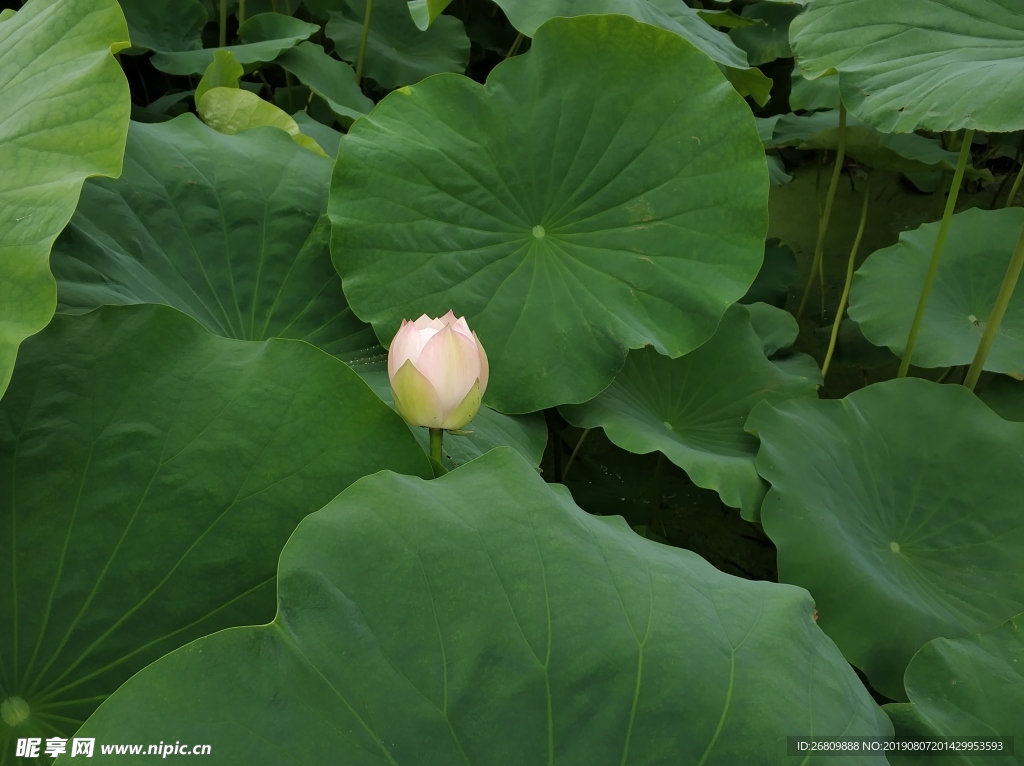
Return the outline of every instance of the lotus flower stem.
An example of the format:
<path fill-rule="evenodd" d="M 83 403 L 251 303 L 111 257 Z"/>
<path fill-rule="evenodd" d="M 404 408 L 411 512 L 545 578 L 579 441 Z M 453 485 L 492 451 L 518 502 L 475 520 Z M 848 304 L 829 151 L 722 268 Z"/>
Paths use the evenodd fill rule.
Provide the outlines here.
<path fill-rule="evenodd" d="M 1007 199 L 1004 205 L 1004 209 L 1010 207 L 1013 203 L 1021 186 L 1022 181 L 1024 181 L 1024 164 L 1022 164 L 1012 186 Z"/>
<path fill-rule="evenodd" d="M 444 430 L 440 428 L 429 428 L 430 457 L 440 464 L 442 460 L 442 447 Z"/>
<path fill-rule="evenodd" d="M 973 391 L 982 371 L 987 357 L 994 343 L 1006 309 L 1010 301 L 1024 265 L 1024 229 L 1023 227 L 991 314 L 983 332 L 977 351 L 962 385 Z"/>
<path fill-rule="evenodd" d="M 361 86 L 364 68 L 364 62 L 368 39 L 372 15 L 372 10 L 373 0 L 366 0 L 365 10 L 361 38 L 356 67 L 356 77 L 357 81 Z"/>
<path fill-rule="evenodd" d="M 910 365 L 914 348 L 940 261 L 949 227 L 955 208 L 975 132 L 973 129 L 966 129 L 957 165 L 953 179 L 925 280 L 896 378 L 906 377 Z"/>
<path fill-rule="evenodd" d="M 220 0 L 219 7 L 219 47 L 225 47 L 227 40 L 226 36 L 227 16 L 227 0 Z"/>
<path fill-rule="evenodd" d="M 841 297 L 834 321 L 828 348 L 822 367 L 822 374 L 823 380 L 827 375 L 836 345 L 840 326 L 844 315 L 851 287 L 856 258 L 864 234 L 868 211 L 870 187 L 870 175 L 865 185 L 861 216 L 858 228 L 848 261 L 843 291 Z"/>
<path fill-rule="evenodd" d="M 801 317 L 806 306 L 807 301 L 815 279 L 822 264 L 825 237 L 829 226 L 832 208 L 844 162 L 845 156 L 847 133 L 846 129 L 847 121 L 847 113 L 844 105 L 840 102 L 839 111 L 838 146 L 833 171 L 826 197 L 823 213 L 820 220 L 815 250 L 810 271 L 796 315 L 797 320 Z"/>
<path fill-rule="evenodd" d="M 239 25 L 245 22 L 246 14 L 246 0 L 238 0 L 238 9 L 237 16 Z"/>

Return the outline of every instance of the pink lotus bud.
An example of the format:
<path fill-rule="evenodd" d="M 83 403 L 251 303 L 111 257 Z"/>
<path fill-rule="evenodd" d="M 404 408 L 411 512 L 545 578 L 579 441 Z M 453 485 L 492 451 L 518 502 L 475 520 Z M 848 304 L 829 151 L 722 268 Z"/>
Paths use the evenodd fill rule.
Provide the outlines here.
<path fill-rule="evenodd" d="M 433 428 L 460 429 L 470 422 L 477 412 L 488 381 L 488 364 L 486 354 L 475 333 L 470 330 L 464 317 L 456 318 L 453 311 L 438 319 L 431 319 L 425 314 L 415 321 L 404 320 L 390 347 L 388 357 L 388 371 L 396 407 L 405 420 L 412 425 Z"/>

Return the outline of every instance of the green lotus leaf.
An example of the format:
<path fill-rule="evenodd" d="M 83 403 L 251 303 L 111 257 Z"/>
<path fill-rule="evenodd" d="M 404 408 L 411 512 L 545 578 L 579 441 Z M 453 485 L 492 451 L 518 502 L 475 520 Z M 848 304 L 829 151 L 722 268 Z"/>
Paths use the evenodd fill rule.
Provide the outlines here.
<path fill-rule="evenodd" d="M 332 159 L 337 158 L 338 148 L 343 134 L 337 130 L 311 117 L 306 112 L 299 110 L 292 116 L 302 133 L 314 139 L 328 155 Z"/>
<path fill-rule="evenodd" d="M 282 54 L 275 62 L 287 71 L 294 75 L 314 93 L 324 99 L 335 114 L 347 124 L 369 112 L 374 103 L 363 94 L 356 80 L 354 72 L 350 66 L 329 56 L 320 45 L 304 42 Z"/>
<path fill-rule="evenodd" d="M 177 740 L 206 743 L 246 764 L 279 764 L 284 759 L 310 763 L 525 764 L 560 762 L 597 765 L 670 762 L 720 764 L 785 761 L 779 731 L 883 735 L 890 726 L 835 647 L 814 625 L 812 600 L 802 589 L 726 576 L 689 551 L 659 545 L 636 536 L 619 517 L 599 518 L 577 509 L 565 488 L 549 486 L 512 450 L 497 450 L 431 483 L 386 472 L 365 478 L 301 524 L 280 556 L 278 617 L 269 625 L 221 631 L 165 657 L 129 681 L 83 726 L 82 736 L 156 742 L 173 726 Z M 882 764 L 882 757 L 853 762 Z"/>
<path fill-rule="evenodd" d="M 769 357 L 792 346 L 799 333 L 799 328 L 796 318 L 785 310 L 763 303 L 753 303 L 745 306 L 748 314 L 751 328 L 759 339 L 762 346 L 763 354 Z"/>
<path fill-rule="evenodd" d="M 780 157 L 773 155 L 767 155 L 766 157 L 769 169 L 769 173 L 770 181 L 772 186 L 781 186 L 786 184 L 793 180 L 793 177 L 786 172 L 785 166 Z"/>
<path fill-rule="evenodd" d="M 834 110 L 839 108 L 840 102 L 839 82 L 836 76 L 825 76 L 814 79 L 806 78 L 798 64 L 795 63 L 791 77 L 791 88 L 789 102 L 791 110 L 796 111 Z"/>
<path fill-rule="evenodd" d="M 875 169 L 904 172 L 954 171 L 957 163 L 958 153 L 945 150 L 937 140 L 913 134 L 884 134 L 850 116 L 847 121 L 846 152 L 849 157 Z M 781 116 L 775 123 L 771 139 L 765 144 L 770 147 L 794 147 L 805 150 L 819 149 L 836 150 L 839 137 L 839 120 L 838 109 L 803 115 L 790 114 Z M 968 166 L 966 176 L 971 179 L 992 180 L 991 171 Z"/>
<path fill-rule="evenodd" d="M 1024 208 L 1010 208 L 998 210 L 969 209 L 953 216 L 914 352 L 914 365 L 924 368 L 970 364 L 999 291 L 1024 220 Z M 940 225 L 937 221 L 900 234 L 899 244 L 872 253 L 856 273 L 851 292 L 849 313 L 872 344 L 889 347 L 896 355 L 902 355 Z M 1017 290 L 1012 297 L 993 346 L 984 364 L 989 371 L 1024 374 L 1024 291 Z"/>
<path fill-rule="evenodd" d="M 734 29 L 745 28 L 753 26 L 766 26 L 766 21 L 759 19 L 745 17 L 731 10 L 714 10 L 699 8 L 698 11 L 700 18 L 713 27 L 724 29 Z"/>
<path fill-rule="evenodd" d="M 182 51 L 197 50 L 202 47 L 201 33 L 210 18 L 201 0 L 119 0 L 127 22 L 133 51 L 141 52 L 146 49 L 156 51 Z"/>
<path fill-rule="evenodd" d="M 957 740 L 973 737 L 999 738 L 1012 737 L 1016 744 L 1015 757 L 1000 756 L 995 752 L 934 753 L 889 757 L 891 763 L 902 766 L 935 764 L 939 766 L 982 766 L 993 763 L 1024 763 L 1024 754 L 1019 752 L 1020 742 L 1024 741 L 1024 613 L 1013 618 L 994 630 L 957 639 L 936 639 L 928 643 L 914 656 L 907 670 L 905 682 L 910 703 L 890 704 L 883 708 L 894 722 L 897 736 L 910 739 L 937 740 Z"/>
<path fill-rule="evenodd" d="M 301 148 L 279 130 L 261 127 L 229 137 L 206 126 L 189 114 L 169 122 L 150 125 L 132 123 L 125 155 L 124 172 L 121 179 L 88 181 L 74 218 L 56 245 L 52 259 L 61 310 L 82 311 L 106 304 L 162 303 L 187 313 L 212 332 L 225 337 L 250 340 L 284 337 L 305 340 L 343 359 L 359 358 L 376 346 L 375 337 L 349 310 L 328 254 L 330 225 L 325 213 L 331 162 Z"/>
<path fill-rule="evenodd" d="M 247 65 L 273 61 L 284 52 L 318 32 L 320 27 L 283 14 L 273 13 L 263 13 L 249 18 L 237 28 L 241 44 L 218 49 L 160 50 L 154 53 L 151 59 L 153 66 L 166 73 L 179 75 L 202 74 L 213 60 L 215 50 L 229 50 L 240 64 Z"/>
<path fill-rule="evenodd" d="M 1000 375 L 988 380 L 978 392 L 979 398 L 1004 419 L 1019 422 L 1024 422 L 1024 382 L 1005 376 Z"/>
<path fill-rule="evenodd" d="M 789 42 L 789 28 L 792 21 L 801 11 L 801 7 L 793 4 L 762 1 L 743 7 L 742 14 L 744 18 L 761 21 L 763 23 L 738 28 L 729 33 L 732 40 L 740 48 L 746 52 L 749 65 L 754 66 L 793 56 Z"/>
<path fill-rule="evenodd" d="M 203 97 L 209 90 L 219 87 L 240 88 L 240 79 L 244 73 L 244 68 L 239 64 L 230 50 L 217 48 L 214 52 L 214 59 L 207 68 L 194 92 L 194 100 L 197 105 L 201 102 Z"/>
<path fill-rule="evenodd" d="M 676 0 L 568 0 L 495 0 L 514 27 L 528 37 L 533 37 L 544 23 L 556 17 L 574 17 L 587 14 L 622 15 L 631 17 L 637 21 L 673 32 L 687 40 L 716 62 L 729 68 L 742 95 L 751 95 L 762 105 L 767 103 L 772 83 L 761 71 L 750 67 L 745 52 L 730 39 L 729 35 L 715 29 L 702 19 L 699 12 Z"/>
<path fill-rule="evenodd" d="M 784 308 L 790 288 L 797 280 L 800 275 L 795 252 L 777 238 L 772 238 L 766 241 L 762 265 L 753 283 L 741 301 L 748 304 L 761 302 Z"/>
<path fill-rule="evenodd" d="M 1018 106 L 1024 99 L 1024 9 L 1017 0 L 899 0 L 812 0 L 791 26 L 791 41 L 796 58 L 807 77 L 814 78 L 837 71 L 843 101 L 853 114 L 885 133 L 909 133 L 919 129 L 938 132 L 969 128 L 995 132 L 1009 132 L 1024 129 L 1024 114 Z"/>
<path fill-rule="evenodd" d="M 773 486 L 761 507 L 762 524 L 778 549 L 779 579 L 809 589 L 820 613 L 818 624 L 830 635 L 851 663 L 862 669 L 873 686 L 892 700 L 906 700 L 902 676 L 912 656 L 927 642 L 938 637 L 955 638 L 989 629 L 1024 610 L 1024 519 L 1019 510 L 1024 487 L 1024 424 L 1003 421 L 964 387 L 907 378 L 871 385 L 840 400 L 798 399 L 754 408 L 746 428 L 762 440 L 756 469 Z"/>
<path fill-rule="evenodd" d="M 232 87 L 216 87 L 208 90 L 197 103 L 197 109 L 204 122 L 219 132 L 229 135 L 260 127 L 272 127 L 285 132 L 300 146 L 324 157 L 329 157 L 316 141 L 302 133 L 297 123 L 289 114 L 279 107 L 264 100 L 249 90 Z"/>
<path fill-rule="evenodd" d="M 729 309 L 714 336 L 697 350 L 673 360 L 649 348 L 631 351 L 624 367 L 610 386 L 593 400 L 581 405 L 563 406 L 558 410 L 571 424 L 583 428 L 602 428 L 613 443 L 631 452 L 642 454 L 658 451 L 683 469 L 696 486 L 716 490 L 725 504 L 740 509 L 745 518 L 755 519 L 766 488 L 754 467 L 758 441 L 743 430 L 752 407 L 760 401 L 779 402 L 796 397 L 816 396 L 816 386 L 806 379 L 787 375 L 766 358 L 764 343 L 752 327 L 749 308 L 736 304 Z"/>
<path fill-rule="evenodd" d="M 607 386 L 624 363 L 627 350 L 649 344 L 673 358 L 693 350 L 712 335 L 726 307 L 747 292 L 763 256 L 768 182 L 764 154 L 749 110 L 710 60 L 680 37 L 621 16 L 592 16 L 549 21 L 538 33 L 529 52 L 496 66 L 484 87 L 460 76 L 441 75 L 385 98 L 370 115 L 357 121 L 341 143 L 329 206 L 333 226 L 332 253 L 354 311 L 390 340 L 403 317 L 464 313 L 488 351 L 492 372 L 485 400 L 501 412 L 524 412 L 591 399 Z"/>
<path fill-rule="evenodd" d="M 760 339 L 764 353 L 777 368 L 787 375 L 806 379 L 816 386 L 824 384 L 821 371 L 813 357 L 801 352 L 793 352 L 791 348 L 799 333 L 799 327 L 795 317 L 785 310 L 766 303 L 757 302 L 746 304 L 752 329 Z"/>
<path fill-rule="evenodd" d="M 29 0 L 18 12 L 0 25 L 0 208 L 0 397 L 7 388 L 21 341 L 45 327 L 55 309 L 56 289 L 48 264 L 52 243 L 71 217 L 85 178 L 96 175 L 116 176 L 120 173 L 130 109 L 128 83 L 112 53 L 128 46 L 128 29 L 116 0 Z"/>
<path fill-rule="evenodd" d="M 68 733 L 128 677 L 169 650 L 224 627 L 265 621 L 273 616 L 276 562 L 282 545 L 302 517 L 320 507 L 357 478 L 386 468 L 429 477 L 428 461 L 403 423 L 345 364 L 302 342 L 275 339 L 256 343 L 220 338 L 169 306 L 108 306 L 79 316 L 58 315 L 43 333 L 27 342 L 0 412 L 0 493 L 12 501 L 0 506 L 0 545 L 14 560 L 0 570 L 0 653 L 5 659 L 4 697 L 18 696 L 29 704 L 30 720 L 16 729 L 0 723 L 0 748 L 14 753 L 13 738 Z"/>
<path fill-rule="evenodd" d="M 376 0 L 372 7 L 371 20 L 364 60 L 364 74 L 388 90 L 412 84 L 432 75 L 444 72 L 464 73 L 469 60 L 470 42 L 462 22 L 453 16 L 441 16 L 425 31 L 421 30 L 410 15 L 406 0 Z M 353 63 L 357 61 L 361 43 L 366 0 L 337 0 L 338 11 L 331 11 L 326 33 L 333 40 L 339 57 Z"/>
<path fill-rule="evenodd" d="M 378 380 L 385 356 L 371 328 L 351 314 L 329 255 L 330 224 L 325 214 L 331 166 L 328 161 L 302 149 L 277 130 L 255 129 L 230 137 L 216 132 L 189 115 L 161 125 L 132 124 L 121 179 L 86 182 L 76 215 L 54 247 L 53 268 L 59 284 L 59 306 L 63 311 L 81 312 L 106 304 L 162 303 L 190 315 L 210 331 L 230 339 L 257 340 L 280 337 L 304 340 L 350 363 L 390 403 L 386 373 Z M 513 419 L 488 411 L 471 425 L 475 435 L 446 439 L 452 458 L 459 464 L 498 444 L 512 444 L 539 463 L 547 432 L 532 419 Z"/>
<path fill-rule="evenodd" d="M 408 0 L 408 9 L 418 28 L 425 30 L 430 26 L 451 2 L 453 0 Z"/>

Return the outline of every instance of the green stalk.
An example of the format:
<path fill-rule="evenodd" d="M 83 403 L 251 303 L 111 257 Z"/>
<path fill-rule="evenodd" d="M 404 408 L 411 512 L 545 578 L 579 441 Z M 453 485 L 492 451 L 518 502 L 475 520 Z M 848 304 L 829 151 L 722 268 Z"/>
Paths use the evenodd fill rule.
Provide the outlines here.
<path fill-rule="evenodd" d="M 219 9 L 219 47 L 225 47 L 227 39 L 226 36 L 227 14 L 227 0 L 220 0 Z"/>
<path fill-rule="evenodd" d="M 966 129 L 959 157 L 934 248 L 928 270 L 897 375 L 898 378 L 906 377 L 909 368 L 914 348 L 937 271 L 938 266 L 944 247 L 946 238 L 957 200 L 974 136 L 974 129 Z"/>
<path fill-rule="evenodd" d="M 825 237 L 828 229 L 833 204 L 844 162 L 846 145 L 846 137 L 847 113 L 844 105 L 840 102 L 839 113 L 838 146 L 832 175 L 825 202 L 823 214 L 820 220 L 817 241 L 809 275 L 796 315 L 797 320 L 802 316 L 817 273 L 822 264 Z"/>
<path fill-rule="evenodd" d="M 365 10 L 359 51 L 357 60 L 356 73 L 357 82 L 361 85 L 363 76 L 365 55 L 368 39 L 372 14 L 372 8 L 373 0 L 366 0 Z"/>
<path fill-rule="evenodd" d="M 1024 227 L 1018 240 L 994 307 L 982 335 L 977 351 L 966 376 L 963 385 L 973 391 L 982 371 L 986 359 L 995 341 L 1002 320 L 1024 265 Z"/>
<path fill-rule="evenodd" d="M 238 0 L 239 3 L 238 8 L 237 16 L 239 25 L 245 22 L 246 15 L 246 7 L 245 9 L 246 0 Z"/>
<path fill-rule="evenodd" d="M 517 35 L 513 43 L 510 47 L 505 57 L 506 60 L 511 57 L 515 55 L 518 51 L 523 42 L 524 38 L 523 34 L 520 31 Z"/>
<path fill-rule="evenodd" d="M 649 521 L 648 528 L 653 531 L 656 525 L 660 523 L 661 488 L 664 469 L 664 453 L 659 452 L 650 488 L 650 493 L 653 505 L 652 513 Z M 666 536 L 665 528 L 663 523 L 661 523 L 662 535 Z"/>
<path fill-rule="evenodd" d="M 865 187 L 861 216 L 858 228 L 848 261 L 843 291 L 834 321 L 829 344 L 822 368 L 822 379 L 827 375 L 837 342 L 838 334 L 851 288 L 855 262 L 865 229 L 868 211 L 870 187 L 870 175 Z"/>
<path fill-rule="evenodd" d="M 561 483 L 565 483 L 570 470 L 580 450 L 590 431 L 588 427 L 583 432 L 572 452 L 561 475 Z"/>
<path fill-rule="evenodd" d="M 437 428 L 429 428 L 430 457 L 434 459 L 436 462 L 441 463 L 442 459 L 442 455 L 443 429 Z"/>
<path fill-rule="evenodd" d="M 1024 164 L 1022 164 L 1012 186 L 1008 197 L 1003 208 L 1007 208 L 1011 206 L 1021 186 L 1022 181 L 1024 181 Z"/>

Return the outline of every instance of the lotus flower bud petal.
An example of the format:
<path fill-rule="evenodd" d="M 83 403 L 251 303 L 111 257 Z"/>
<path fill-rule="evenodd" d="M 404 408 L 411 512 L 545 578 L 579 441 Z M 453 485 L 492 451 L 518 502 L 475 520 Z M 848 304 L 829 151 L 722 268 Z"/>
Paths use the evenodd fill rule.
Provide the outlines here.
<path fill-rule="evenodd" d="M 424 375 L 420 373 L 410 360 L 405 362 L 391 381 L 392 392 L 396 407 L 400 415 L 410 424 L 430 428 L 442 428 L 443 414 L 437 393 Z"/>
<path fill-rule="evenodd" d="M 452 412 L 446 415 L 442 427 L 451 430 L 458 430 L 467 425 L 478 412 L 482 397 L 482 388 L 478 379 L 458 407 Z"/>
<path fill-rule="evenodd" d="M 488 362 L 481 343 L 464 318 L 455 316 L 453 310 L 435 320 L 425 315 L 413 321 L 404 320 L 389 349 L 388 370 L 396 406 L 404 418 L 412 425 L 434 428 L 458 429 L 468 424 L 478 410 L 489 376 Z"/>

